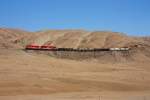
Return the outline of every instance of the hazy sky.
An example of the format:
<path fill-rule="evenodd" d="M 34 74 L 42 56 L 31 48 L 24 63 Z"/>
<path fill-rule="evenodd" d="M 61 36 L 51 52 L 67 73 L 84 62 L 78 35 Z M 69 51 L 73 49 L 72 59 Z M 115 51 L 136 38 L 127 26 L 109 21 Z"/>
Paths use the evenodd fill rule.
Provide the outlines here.
<path fill-rule="evenodd" d="M 127 33 L 131 35 L 150 35 L 150 0 L 0 0 L 0 27 L 19 28 L 31 31 L 35 31 L 49 29 L 80 29 L 93 30 L 91 31 L 98 30 L 103 30 Z"/>

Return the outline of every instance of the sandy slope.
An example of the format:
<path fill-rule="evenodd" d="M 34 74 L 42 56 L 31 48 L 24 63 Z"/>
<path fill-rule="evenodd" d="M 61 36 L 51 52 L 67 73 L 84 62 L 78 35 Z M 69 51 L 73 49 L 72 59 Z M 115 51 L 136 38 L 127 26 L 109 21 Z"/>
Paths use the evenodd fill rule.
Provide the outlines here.
<path fill-rule="evenodd" d="M 100 31 L 94 32 L 90 32 L 82 30 L 51 30 L 34 32 L 30 32 L 14 29 L 8 29 L 0 28 L 0 47 L 10 48 L 14 47 L 18 48 L 19 47 L 24 46 L 28 44 L 34 44 L 41 45 L 51 43 L 58 47 L 83 48 L 89 48 L 114 47 L 121 47 L 133 45 L 138 44 L 149 44 L 149 37 L 130 37 L 124 34 L 115 32 Z"/>
<path fill-rule="evenodd" d="M 17 98 L 21 98 L 18 100 L 24 100 L 33 99 L 37 100 L 54 99 L 60 99 L 67 100 L 65 99 L 71 100 L 69 99 L 78 100 L 97 100 L 98 95 L 103 96 L 103 100 L 116 100 L 118 97 L 118 100 L 127 100 L 123 98 L 132 98 L 132 100 L 145 100 L 142 98 L 149 98 L 150 88 L 150 84 L 149 86 L 150 78 L 149 80 L 150 75 L 149 70 L 150 72 L 149 62 L 139 63 L 118 63 L 114 64 L 110 63 L 100 63 L 96 61 L 78 61 L 58 59 L 49 57 L 50 56 L 26 53 L 22 51 L 18 50 L 1 50 L 0 59 L 0 80 L 1 78 L 0 85 L 0 97 L 4 100 L 14 100 Z"/>
<path fill-rule="evenodd" d="M 0 48 L 21 48 L 26 44 L 27 44 L 29 40 L 32 35 L 31 32 L 29 32 L 17 29 L 10 29 L 4 28 L 0 28 Z"/>

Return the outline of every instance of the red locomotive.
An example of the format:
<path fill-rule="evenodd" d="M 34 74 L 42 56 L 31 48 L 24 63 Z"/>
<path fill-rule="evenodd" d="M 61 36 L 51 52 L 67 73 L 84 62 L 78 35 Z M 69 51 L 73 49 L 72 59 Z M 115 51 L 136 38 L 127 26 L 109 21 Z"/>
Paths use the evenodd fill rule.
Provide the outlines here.
<path fill-rule="evenodd" d="M 26 49 L 31 50 L 37 50 L 41 48 L 41 46 L 32 44 L 28 45 L 24 48 Z"/>
<path fill-rule="evenodd" d="M 27 50 L 54 50 L 56 47 L 51 44 L 45 45 L 40 46 L 40 45 L 39 45 L 32 44 L 28 45 L 24 48 Z"/>

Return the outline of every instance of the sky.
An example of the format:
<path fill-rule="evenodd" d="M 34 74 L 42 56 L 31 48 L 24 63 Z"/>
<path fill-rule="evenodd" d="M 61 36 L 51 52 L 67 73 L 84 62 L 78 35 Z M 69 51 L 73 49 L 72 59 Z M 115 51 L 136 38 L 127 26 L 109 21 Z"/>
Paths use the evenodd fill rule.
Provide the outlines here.
<path fill-rule="evenodd" d="M 82 29 L 90 31 L 110 31 L 127 33 L 128 35 L 132 35 L 141 36 L 150 35 L 150 0 L 0 0 L 0 27 L 9 28 L 17 28 L 26 30 L 31 31 L 35 31 L 51 29 Z"/>

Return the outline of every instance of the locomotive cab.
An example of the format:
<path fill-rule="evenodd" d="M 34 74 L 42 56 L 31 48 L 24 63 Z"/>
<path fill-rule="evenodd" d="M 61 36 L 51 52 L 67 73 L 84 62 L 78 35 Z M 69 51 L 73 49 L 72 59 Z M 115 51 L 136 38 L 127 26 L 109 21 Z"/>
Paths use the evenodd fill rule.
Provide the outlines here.
<path fill-rule="evenodd" d="M 28 45 L 25 47 L 25 49 L 30 50 L 37 50 L 41 48 L 41 46 L 32 44 Z"/>

